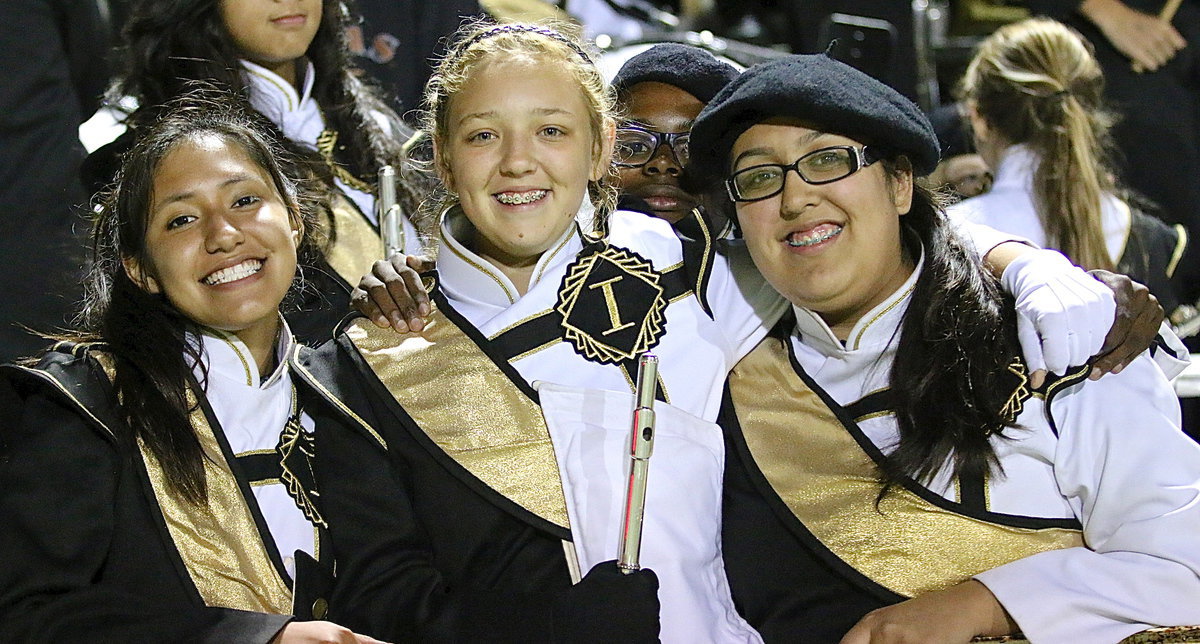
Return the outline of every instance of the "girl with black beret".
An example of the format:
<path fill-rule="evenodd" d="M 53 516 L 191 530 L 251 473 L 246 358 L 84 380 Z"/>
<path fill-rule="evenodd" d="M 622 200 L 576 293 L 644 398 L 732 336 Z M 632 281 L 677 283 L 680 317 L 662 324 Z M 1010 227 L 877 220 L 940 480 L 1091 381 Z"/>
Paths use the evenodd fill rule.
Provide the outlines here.
<path fill-rule="evenodd" d="M 701 114 L 693 131 L 693 154 L 711 175 L 722 174 L 755 265 L 792 305 L 793 315 L 731 372 L 723 424 L 728 436 L 724 550 L 735 601 L 767 641 L 969 641 L 976 636 L 1023 632 L 1032 642 L 1117 641 L 1149 626 L 1200 623 L 1200 503 L 1200 448 L 1179 431 L 1179 407 L 1163 369 L 1145 353 L 1120 372 L 1089 383 L 1086 363 L 1036 385 L 1018 348 L 1014 305 L 950 226 L 936 199 L 913 180 L 937 164 L 937 142 L 926 119 L 908 99 L 848 66 L 820 55 L 793 57 L 752 68 L 724 89 Z"/>

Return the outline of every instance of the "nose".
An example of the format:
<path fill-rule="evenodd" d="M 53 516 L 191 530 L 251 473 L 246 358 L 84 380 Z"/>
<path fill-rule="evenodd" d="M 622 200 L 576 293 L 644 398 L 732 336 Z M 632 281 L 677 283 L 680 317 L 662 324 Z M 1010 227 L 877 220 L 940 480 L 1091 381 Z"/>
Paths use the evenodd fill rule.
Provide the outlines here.
<path fill-rule="evenodd" d="M 793 167 L 784 172 L 784 185 L 780 197 L 780 217 L 785 220 L 791 221 L 819 202 L 819 193 L 816 186 L 811 185 L 800 177 L 798 171 Z"/>
<path fill-rule="evenodd" d="M 665 174 L 672 177 L 679 177 L 681 173 L 681 167 L 673 151 L 670 146 L 665 144 L 659 146 L 650 160 L 643 165 L 643 172 L 648 175 L 652 175 Z"/>
<path fill-rule="evenodd" d="M 537 166 L 533 153 L 532 143 L 523 137 L 510 136 L 503 143 L 503 151 L 501 160 L 500 173 L 506 177 L 519 177 L 533 172 Z"/>
<path fill-rule="evenodd" d="M 206 217 L 205 236 L 205 248 L 208 253 L 213 254 L 232 251 L 244 241 L 244 234 L 233 218 L 224 214 L 216 214 Z"/>

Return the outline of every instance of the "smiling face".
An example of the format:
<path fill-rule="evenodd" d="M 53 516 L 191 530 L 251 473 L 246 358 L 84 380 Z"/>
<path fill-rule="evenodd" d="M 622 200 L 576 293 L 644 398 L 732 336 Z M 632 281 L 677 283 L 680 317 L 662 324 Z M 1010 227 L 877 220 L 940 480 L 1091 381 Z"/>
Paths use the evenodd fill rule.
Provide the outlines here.
<path fill-rule="evenodd" d="M 222 20 L 235 45 L 245 58 L 275 72 L 291 82 L 295 81 L 295 60 L 304 56 L 316 33 L 322 19 L 322 0 L 220 0 L 219 7 Z"/>
<path fill-rule="evenodd" d="M 613 133 L 607 132 L 598 141 L 591 125 L 591 114 L 578 81 L 558 65 L 522 57 L 515 60 L 491 61 L 478 65 L 460 91 L 450 98 L 445 139 L 436 149 L 439 170 L 448 188 L 457 193 L 461 207 L 477 232 L 471 249 L 502 269 L 532 267 L 572 223 L 587 193 L 588 180 L 599 180 L 609 164 Z"/>
<path fill-rule="evenodd" d="M 913 264 L 902 252 L 900 218 L 911 206 L 913 184 L 909 171 L 888 179 L 882 163 L 874 163 L 838 181 L 822 185 L 809 185 L 789 170 L 782 193 L 760 201 L 736 204 L 738 219 L 753 260 L 766 279 L 793 304 L 816 311 L 843 340 L 858 319 L 897 290 L 912 272 Z M 771 120 L 750 127 L 736 141 L 731 152 L 732 172 L 760 164 L 790 164 L 816 149 L 838 145 L 862 146 L 861 142 L 813 129 L 811 125 L 789 120 Z"/>
<path fill-rule="evenodd" d="M 251 347 L 273 342 L 279 325 L 278 306 L 289 288 L 296 269 L 299 232 L 289 215 L 289 210 L 267 171 L 254 162 L 240 146 L 211 133 L 196 135 L 176 144 L 160 161 L 154 174 L 145 240 L 146 266 L 127 258 L 126 269 L 132 279 L 150 293 L 162 293 L 178 311 L 200 325 L 233 332 Z"/>
<path fill-rule="evenodd" d="M 675 224 L 699 204 L 696 198 L 680 188 L 681 166 L 669 146 L 662 145 L 651 159 L 641 167 L 619 167 L 620 187 L 622 192 L 641 198 L 649 205 L 654 215 Z M 655 131 L 669 133 L 687 132 L 705 104 L 689 93 L 675 86 L 659 82 L 641 82 L 628 89 L 626 110 L 628 118 Z"/>

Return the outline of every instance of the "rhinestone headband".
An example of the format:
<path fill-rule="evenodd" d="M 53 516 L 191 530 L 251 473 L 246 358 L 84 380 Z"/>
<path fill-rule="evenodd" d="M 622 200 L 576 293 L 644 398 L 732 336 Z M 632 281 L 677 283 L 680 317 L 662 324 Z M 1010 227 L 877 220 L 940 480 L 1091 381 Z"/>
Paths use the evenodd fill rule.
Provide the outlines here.
<path fill-rule="evenodd" d="M 533 25 L 513 24 L 504 24 L 495 26 L 479 33 L 456 47 L 456 58 L 461 56 L 473 45 L 485 39 L 511 33 L 535 33 L 557 41 L 569 47 L 585 61 L 590 64 L 594 64 L 592 60 L 583 49 L 560 33 L 552 29 Z"/>

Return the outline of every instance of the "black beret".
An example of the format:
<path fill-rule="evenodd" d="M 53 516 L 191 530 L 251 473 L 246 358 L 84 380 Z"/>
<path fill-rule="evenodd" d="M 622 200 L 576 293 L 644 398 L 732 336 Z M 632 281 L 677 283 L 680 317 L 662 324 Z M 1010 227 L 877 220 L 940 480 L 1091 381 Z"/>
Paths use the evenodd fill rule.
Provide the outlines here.
<path fill-rule="evenodd" d="M 917 176 L 931 173 L 939 161 L 939 146 L 930 122 L 914 103 L 883 83 L 852 67 L 823 54 L 787 56 L 750 67 L 718 93 L 700 113 L 691 131 L 689 171 L 709 180 L 727 175 L 729 153 L 736 139 L 751 126 L 773 117 L 791 117 L 818 124 L 822 130 L 850 137 L 863 143 L 881 147 L 889 154 L 903 154 L 910 160 Z"/>
<path fill-rule="evenodd" d="M 716 58 L 706 50 L 685 44 L 667 43 L 657 45 L 629 59 L 619 70 L 613 80 L 612 85 L 620 93 L 639 83 L 654 81 L 678 87 L 706 104 L 727 84 L 739 75 L 739 71 L 731 65 Z"/>

